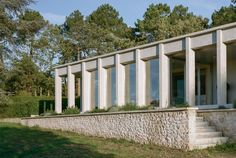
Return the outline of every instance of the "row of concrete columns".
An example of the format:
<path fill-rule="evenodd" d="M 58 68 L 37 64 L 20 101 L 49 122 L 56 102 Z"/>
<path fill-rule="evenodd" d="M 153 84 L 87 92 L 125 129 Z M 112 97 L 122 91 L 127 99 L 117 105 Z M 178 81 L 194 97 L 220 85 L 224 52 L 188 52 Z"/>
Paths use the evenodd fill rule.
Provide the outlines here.
<path fill-rule="evenodd" d="M 222 41 L 222 31 L 218 29 L 217 34 L 217 39 L 216 43 L 217 47 L 217 104 L 222 105 L 226 104 L 226 88 L 227 84 L 226 79 L 227 75 L 226 64 L 227 63 L 226 46 Z M 159 80 L 160 108 L 167 108 L 170 104 L 170 62 L 169 57 L 165 55 L 165 51 L 164 44 L 158 44 L 159 58 Z M 195 106 L 195 52 L 192 48 L 191 43 L 191 38 L 187 36 L 185 40 L 186 56 L 186 64 L 185 68 L 186 74 L 186 102 L 191 106 Z M 145 88 L 146 84 L 146 75 L 145 61 L 142 60 L 140 54 L 140 50 L 137 49 L 135 53 L 136 73 L 136 103 L 140 106 L 145 105 L 145 100 L 146 92 Z M 125 67 L 120 61 L 120 54 L 116 54 L 115 57 L 116 83 L 116 95 L 117 105 L 121 106 L 125 104 Z M 98 98 L 98 107 L 102 109 L 107 108 L 107 69 L 102 66 L 102 59 L 98 58 Z M 91 111 L 91 74 L 86 68 L 86 63 L 82 62 L 82 103 L 82 112 Z M 75 104 L 75 75 L 71 73 L 71 66 L 68 66 L 67 74 L 68 78 L 68 107 L 73 107 Z M 55 73 L 55 109 L 57 113 L 61 113 L 62 108 L 61 95 L 62 93 L 61 78 L 58 74 L 58 70 L 56 68 Z"/>

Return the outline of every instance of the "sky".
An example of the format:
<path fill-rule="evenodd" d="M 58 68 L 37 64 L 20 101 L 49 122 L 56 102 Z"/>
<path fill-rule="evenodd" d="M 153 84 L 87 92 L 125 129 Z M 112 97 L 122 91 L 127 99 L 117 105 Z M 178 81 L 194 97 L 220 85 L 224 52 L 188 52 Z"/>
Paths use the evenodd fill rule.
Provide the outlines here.
<path fill-rule="evenodd" d="M 190 11 L 197 15 L 200 15 L 204 17 L 211 18 L 211 14 L 216 10 L 217 10 L 223 6 L 227 6 L 230 4 L 230 0 L 36 0 L 36 3 L 31 5 L 30 8 L 39 11 L 43 15 L 45 19 L 49 20 L 52 24 L 62 24 L 65 20 L 66 16 L 67 16 L 75 10 L 79 10 L 84 16 L 87 16 L 95 10 L 101 5 L 107 3 L 111 5 L 119 11 L 121 17 L 123 17 L 125 23 L 129 26 L 133 26 L 138 19 L 142 19 L 143 15 L 150 4 L 155 3 L 153 4 L 162 3 L 167 3 L 172 9 L 176 5 L 181 4 L 188 7 Z"/>

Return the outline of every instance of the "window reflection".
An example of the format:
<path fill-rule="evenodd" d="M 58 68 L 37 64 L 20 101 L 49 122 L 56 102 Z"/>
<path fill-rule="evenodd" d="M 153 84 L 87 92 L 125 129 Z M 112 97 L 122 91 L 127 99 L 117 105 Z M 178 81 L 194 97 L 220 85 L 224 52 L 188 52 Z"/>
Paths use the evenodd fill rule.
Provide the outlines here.
<path fill-rule="evenodd" d="M 136 67 L 135 63 L 127 65 L 125 67 L 125 76 L 126 78 L 125 83 L 126 81 L 125 87 L 126 96 L 125 94 L 126 102 L 127 103 L 134 103 L 135 105 L 136 101 Z"/>

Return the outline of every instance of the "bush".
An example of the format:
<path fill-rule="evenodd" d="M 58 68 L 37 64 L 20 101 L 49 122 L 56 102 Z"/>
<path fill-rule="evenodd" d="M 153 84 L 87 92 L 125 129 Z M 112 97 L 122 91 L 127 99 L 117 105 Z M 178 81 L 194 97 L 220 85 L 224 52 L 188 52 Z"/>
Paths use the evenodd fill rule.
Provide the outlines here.
<path fill-rule="evenodd" d="M 58 115 L 60 114 L 58 114 L 53 110 L 49 110 L 45 111 L 42 115 L 41 113 L 41 116 L 47 116 Z"/>
<path fill-rule="evenodd" d="M 181 104 L 177 104 L 171 105 L 171 107 L 180 108 L 184 108 L 189 107 L 191 106 L 187 103 L 183 103 Z"/>
<path fill-rule="evenodd" d="M 8 117 L 30 117 L 32 115 L 38 115 L 39 113 L 39 107 L 38 103 L 39 101 L 42 97 L 23 96 L 13 96 L 12 98 L 11 96 L 11 101 L 7 109 L 7 113 Z"/>
<path fill-rule="evenodd" d="M 236 110 L 236 101 L 235 99 L 233 106 Z"/>
<path fill-rule="evenodd" d="M 97 108 L 89 112 L 92 113 L 100 113 L 107 112 L 107 110 L 103 109 L 97 109 Z"/>
<path fill-rule="evenodd" d="M 9 105 L 10 99 L 9 97 L 2 93 L 0 93 L 0 117 L 7 117 L 7 116 L 6 112 Z"/>
<path fill-rule="evenodd" d="M 80 111 L 78 107 L 75 107 L 71 108 L 66 108 L 64 111 L 63 109 L 63 114 L 80 114 Z"/>

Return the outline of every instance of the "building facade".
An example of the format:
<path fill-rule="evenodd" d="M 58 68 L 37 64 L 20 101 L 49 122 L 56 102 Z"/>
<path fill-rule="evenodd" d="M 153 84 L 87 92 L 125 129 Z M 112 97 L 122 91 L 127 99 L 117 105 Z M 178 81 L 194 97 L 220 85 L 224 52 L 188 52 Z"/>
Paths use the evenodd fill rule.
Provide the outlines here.
<path fill-rule="evenodd" d="M 82 112 L 90 111 L 95 108 L 104 109 L 114 105 L 121 106 L 127 103 L 133 103 L 139 106 L 149 105 L 157 102 L 160 108 L 166 108 L 170 106 L 187 103 L 191 106 L 197 106 L 200 108 L 213 108 L 232 104 L 236 98 L 236 23 L 232 23 L 210 29 L 156 42 L 127 49 L 104 55 L 103 55 L 66 64 L 55 67 L 55 110 L 58 114 L 62 112 L 62 76 L 67 78 L 68 107 L 75 107 L 75 82 L 79 77 L 80 83 L 81 107 Z"/>

